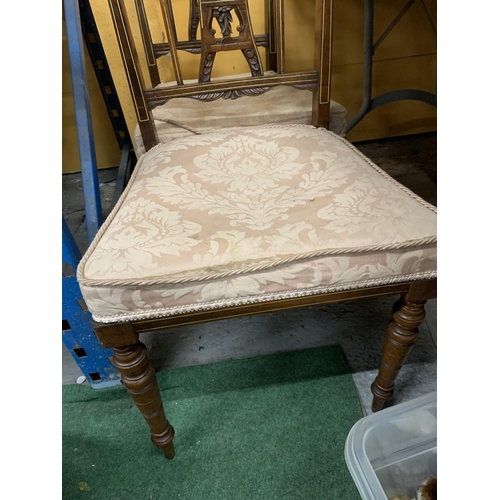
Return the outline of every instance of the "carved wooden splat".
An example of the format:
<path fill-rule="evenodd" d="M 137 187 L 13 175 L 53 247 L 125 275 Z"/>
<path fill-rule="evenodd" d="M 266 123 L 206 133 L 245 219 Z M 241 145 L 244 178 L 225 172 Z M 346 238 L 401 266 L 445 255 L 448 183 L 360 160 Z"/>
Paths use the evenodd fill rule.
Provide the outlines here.
<path fill-rule="evenodd" d="M 190 11 L 188 31 L 189 33 L 189 40 L 196 40 L 197 31 L 200 20 L 200 14 L 198 0 L 190 0 Z"/>
<path fill-rule="evenodd" d="M 202 21 L 201 36 L 201 56 L 198 82 L 209 82 L 211 78 L 211 73 L 216 53 L 223 50 L 241 50 L 249 65 L 252 76 L 263 76 L 262 66 L 253 33 L 249 15 L 247 0 L 230 0 L 226 2 L 214 0 L 201 0 L 201 17 Z M 214 27 L 214 19 L 220 31 L 221 38 L 217 36 L 217 31 Z M 233 29 L 234 15 L 237 19 L 236 34 Z M 191 27 L 194 27 L 194 19 L 192 19 Z"/>

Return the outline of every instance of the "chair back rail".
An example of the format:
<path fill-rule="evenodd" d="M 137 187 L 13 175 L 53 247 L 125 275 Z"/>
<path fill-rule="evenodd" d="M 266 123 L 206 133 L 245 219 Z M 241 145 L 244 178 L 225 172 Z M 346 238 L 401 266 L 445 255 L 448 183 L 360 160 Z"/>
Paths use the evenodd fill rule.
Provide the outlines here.
<path fill-rule="evenodd" d="M 284 0 L 273 0 L 271 1 L 274 12 L 275 37 L 276 41 L 275 45 L 276 49 L 276 72 L 282 75 L 285 71 L 284 66 L 285 51 L 285 47 L 284 22 Z"/>
<path fill-rule="evenodd" d="M 265 28 L 268 38 L 266 56 L 267 68 L 272 71 L 277 72 L 277 55 L 276 32 L 276 23 L 275 0 L 267 0 L 266 5 Z M 255 37 L 257 45 L 259 45 L 258 35 Z"/>
<path fill-rule="evenodd" d="M 170 51 L 172 63 L 176 80 L 178 85 L 183 85 L 183 79 L 181 73 L 180 63 L 176 47 L 177 39 L 177 35 L 174 21 L 172 8 L 170 0 L 160 0 L 161 9 L 167 37 L 170 47 Z"/>
<path fill-rule="evenodd" d="M 282 85 L 313 89 L 312 102 L 312 123 L 316 126 L 328 128 L 330 116 L 331 67 L 332 55 L 332 20 L 333 0 L 315 0 L 315 33 L 314 70 L 291 73 L 285 73 L 284 0 L 266 0 L 266 34 L 254 36 L 246 7 L 247 0 L 189 0 L 190 17 L 187 41 L 178 41 L 171 0 L 159 0 L 167 41 L 162 43 L 153 43 L 143 0 L 134 0 L 152 87 L 147 89 L 142 73 L 125 6 L 125 0 L 108 0 L 120 49 L 145 149 L 149 150 L 159 142 L 151 110 L 172 98 L 186 97 L 208 100 L 221 98 L 232 99 L 245 95 L 258 95 L 274 87 Z M 240 49 L 250 66 L 251 78 L 236 78 L 211 81 L 211 69 L 215 55 L 218 51 Z M 177 50 L 183 50 L 193 53 L 200 53 L 200 66 L 198 83 L 184 82 Z M 176 81 L 162 86 L 156 60 L 169 52 Z M 263 74 L 257 46 L 267 47 L 267 66 L 274 74 Z M 233 12 L 239 24 L 234 35 L 230 24 Z M 215 27 L 221 28 L 222 38 L 215 38 Z M 196 39 L 197 31 L 201 24 L 201 40 Z"/>
<path fill-rule="evenodd" d="M 313 104 L 312 123 L 317 126 L 328 128 L 329 123 L 330 111 L 331 80 L 332 62 L 333 30 L 333 0 L 316 0 L 315 21 L 315 41 L 314 66 L 317 72 L 317 86 L 313 92 Z"/>
<path fill-rule="evenodd" d="M 161 83 L 157 64 L 156 60 L 158 56 L 156 54 L 148 22 L 143 0 L 135 0 L 135 3 L 139 26 L 141 33 L 141 37 L 142 39 L 152 86 L 155 87 Z"/>
<path fill-rule="evenodd" d="M 145 92 L 146 89 L 144 79 L 140 67 L 137 53 L 129 27 L 130 26 L 127 11 L 123 4 L 123 0 L 109 0 L 109 5 L 120 51 L 124 65 L 125 71 L 132 97 L 134 107 L 145 146 L 147 151 L 155 146 L 159 141 L 151 112 Z"/>

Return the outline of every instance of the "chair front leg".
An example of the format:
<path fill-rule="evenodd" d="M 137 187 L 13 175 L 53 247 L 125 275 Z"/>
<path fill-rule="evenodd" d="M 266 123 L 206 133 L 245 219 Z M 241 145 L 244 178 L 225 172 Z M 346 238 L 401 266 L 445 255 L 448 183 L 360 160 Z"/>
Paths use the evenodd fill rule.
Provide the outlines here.
<path fill-rule="evenodd" d="M 425 317 L 425 304 L 427 300 L 436 296 L 436 281 L 414 283 L 411 287 L 409 292 L 398 300 L 394 306 L 392 319 L 388 325 L 378 374 L 371 387 L 373 396 L 372 411 L 376 412 L 382 409 L 385 403 L 393 398 L 394 392 L 394 383 L 397 376 L 418 336 L 418 328 Z"/>
<path fill-rule="evenodd" d="M 129 346 L 113 348 L 113 358 L 114 364 L 121 374 L 123 383 L 150 427 L 152 443 L 162 449 L 167 459 L 172 459 L 175 453 L 173 444 L 174 430 L 166 418 L 163 407 L 154 369 L 148 357 L 146 348 L 143 343 L 139 342 Z"/>

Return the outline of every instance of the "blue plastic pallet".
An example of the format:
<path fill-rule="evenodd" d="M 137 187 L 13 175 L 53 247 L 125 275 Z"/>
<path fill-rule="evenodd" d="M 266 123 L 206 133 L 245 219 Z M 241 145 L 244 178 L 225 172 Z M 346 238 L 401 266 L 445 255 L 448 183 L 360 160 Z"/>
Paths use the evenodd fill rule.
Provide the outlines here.
<path fill-rule="evenodd" d="M 63 237 L 62 254 L 62 339 L 64 344 L 70 352 L 92 388 L 99 389 L 121 384 L 120 374 L 111 363 L 112 349 L 104 349 L 93 332 L 91 315 L 88 311 L 76 279 L 76 271 L 81 255 L 66 222 L 63 217 L 62 222 L 62 233 Z"/>
<path fill-rule="evenodd" d="M 99 389 L 121 384 L 120 374 L 111 363 L 112 350 L 103 348 L 93 332 L 91 315 L 88 310 L 76 279 L 76 271 L 81 255 L 67 224 L 63 217 L 62 227 L 62 341 L 71 354 L 92 388 Z M 88 243 L 92 241 L 102 223 L 102 212 L 90 106 L 87 82 L 79 0 L 64 0 L 64 8 L 75 110 L 85 208 Z"/>

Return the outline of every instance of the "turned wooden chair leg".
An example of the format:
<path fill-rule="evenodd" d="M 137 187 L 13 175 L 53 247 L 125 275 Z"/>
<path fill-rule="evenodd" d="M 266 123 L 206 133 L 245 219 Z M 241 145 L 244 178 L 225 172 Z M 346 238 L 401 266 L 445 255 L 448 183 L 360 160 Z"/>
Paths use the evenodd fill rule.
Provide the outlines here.
<path fill-rule="evenodd" d="M 113 360 L 114 364 L 121 374 L 123 383 L 150 427 L 152 441 L 157 447 L 161 448 L 168 459 L 172 459 L 175 453 L 173 444 L 174 430 L 166 418 L 163 407 L 154 369 L 148 357 L 146 347 L 141 342 L 129 346 L 113 348 Z"/>
<path fill-rule="evenodd" d="M 393 314 L 400 310 L 405 304 L 406 302 L 405 300 L 406 294 L 402 294 L 398 300 L 393 304 L 392 312 Z"/>
<path fill-rule="evenodd" d="M 371 387 L 373 397 L 372 408 L 373 412 L 381 410 L 386 402 L 392 399 L 394 394 L 394 382 L 410 351 L 418 336 L 418 328 L 425 317 L 425 304 L 427 300 L 435 296 L 436 282 L 432 281 L 413 284 L 408 293 L 399 299 L 394 306 L 392 319 L 388 325 L 378 374 Z"/>

